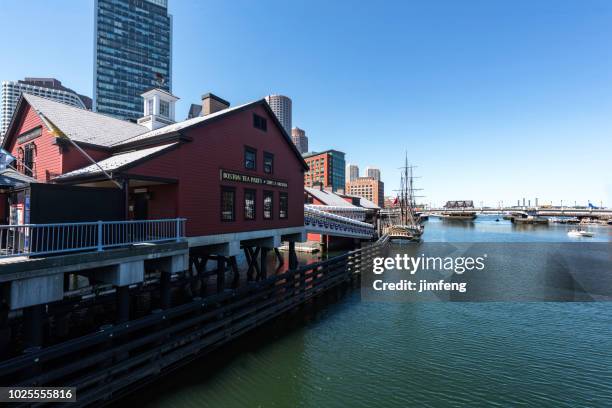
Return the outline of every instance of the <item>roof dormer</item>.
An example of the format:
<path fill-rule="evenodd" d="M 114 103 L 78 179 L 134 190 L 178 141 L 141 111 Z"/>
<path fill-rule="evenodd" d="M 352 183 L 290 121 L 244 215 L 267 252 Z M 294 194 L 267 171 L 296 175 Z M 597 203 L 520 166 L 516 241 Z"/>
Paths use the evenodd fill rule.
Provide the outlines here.
<path fill-rule="evenodd" d="M 151 130 L 153 130 L 175 123 L 175 103 L 179 98 L 162 89 L 154 88 L 142 94 L 144 101 L 144 116 L 138 119 L 137 123 L 147 127 Z"/>

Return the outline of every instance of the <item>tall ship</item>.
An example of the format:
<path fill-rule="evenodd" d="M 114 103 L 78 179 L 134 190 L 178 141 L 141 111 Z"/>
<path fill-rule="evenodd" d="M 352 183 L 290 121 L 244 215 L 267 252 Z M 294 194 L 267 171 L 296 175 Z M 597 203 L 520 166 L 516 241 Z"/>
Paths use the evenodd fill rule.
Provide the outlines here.
<path fill-rule="evenodd" d="M 413 180 L 413 167 L 408 165 L 407 155 L 406 155 L 404 167 L 403 165 L 401 179 L 399 194 L 396 201 L 399 206 L 399 214 L 392 218 L 388 225 L 383 229 L 383 233 L 387 235 L 393 240 L 404 240 L 416 242 L 420 242 L 424 231 L 424 227 L 420 222 L 420 218 L 416 211 L 415 192 Z"/>
<path fill-rule="evenodd" d="M 444 209 L 440 214 L 440 218 L 444 219 L 453 220 L 462 220 L 469 221 L 473 220 L 477 217 L 477 213 L 472 200 L 461 200 L 457 201 L 449 201 L 445 204 Z"/>

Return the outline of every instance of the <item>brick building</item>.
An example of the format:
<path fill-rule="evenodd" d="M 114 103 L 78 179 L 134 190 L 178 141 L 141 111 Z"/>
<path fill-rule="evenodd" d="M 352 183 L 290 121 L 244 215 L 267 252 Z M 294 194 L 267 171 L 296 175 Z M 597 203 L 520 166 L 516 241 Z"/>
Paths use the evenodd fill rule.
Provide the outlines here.
<path fill-rule="evenodd" d="M 335 150 L 329 150 L 322 152 L 311 152 L 303 155 L 305 161 L 310 169 L 304 174 L 304 186 L 309 187 L 320 185 L 324 187 L 330 187 L 335 191 L 344 189 L 345 183 L 345 153 Z"/>
<path fill-rule="evenodd" d="M 352 181 L 346 183 L 346 193 L 349 194 L 365 198 L 370 201 L 374 202 L 378 207 L 383 208 L 384 206 L 384 184 L 383 182 L 372 177 L 359 177 Z"/>
<path fill-rule="evenodd" d="M 296 146 L 299 152 L 303 154 L 308 152 L 308 138 L 304 130 L 297 127 L 293 127 L 291 131 L 291 135 L 293 142 Z"/>

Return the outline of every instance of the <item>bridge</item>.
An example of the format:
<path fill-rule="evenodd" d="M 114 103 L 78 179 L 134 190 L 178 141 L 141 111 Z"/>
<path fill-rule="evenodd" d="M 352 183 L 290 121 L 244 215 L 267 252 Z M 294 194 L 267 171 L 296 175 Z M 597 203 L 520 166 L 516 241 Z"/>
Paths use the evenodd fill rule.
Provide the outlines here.
<path fill-rule="evenodd" d="M 527 214 L 537 216 L 560 216 L 575 217 L 608 218 L 612 218 L 612 209 L 606 208 L 565 207 L 519 207 L 516 206 L 512 207 L 501 207 L 497 208 L 479 207 L 474 207 L 469 209 L 465 208 L 433 208 L 428 211 L 431 215 L 437 215 L 443 212 L 447 213 L 458 212 L 463 212 L 467 210 L 476 212 L 480 214 Z"/>
<path fill-rule="evenodd" d="M 358 216 L 359 209 L 347 207 L 339 207 L 329 206 L 304 204 L 304 224 L 307 232 L 333 236 L 364 239 L 372 239 L 375 235 L 375 229 L 372 224 L 366 223 L 353 218 Z"/>

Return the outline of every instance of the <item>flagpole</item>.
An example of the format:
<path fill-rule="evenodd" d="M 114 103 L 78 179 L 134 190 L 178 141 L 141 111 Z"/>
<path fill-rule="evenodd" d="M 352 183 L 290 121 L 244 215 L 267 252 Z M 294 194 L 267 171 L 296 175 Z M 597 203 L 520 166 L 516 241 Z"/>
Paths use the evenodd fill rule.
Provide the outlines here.
<path fill-rule="evenodd" d="M 69 137 L 58 128 L 41 112 L 37 112 L 45 124 L 51 131 L 54 134 L 59 138 L 66 139 L 82 154 L 93 164 L 111 181 L 120 189 L 123 189 L 123 187 L 120 183 L 113 179 L 111 175 L 104 170 L 94 159 L 79 146 Z"/>
<path fill-rule="evenodd" d="M 116 184 L 119 189 L 123 189 L 123 187 L 120 183 L 113 179 L 111 175 L 104 170 L 95 160 L 71 139 L 68 136 L 67 138 L 76 149 L 77 149 L 96 166 L 97 166 L 104 175 L 111 181 L 115 184 Z"/>

